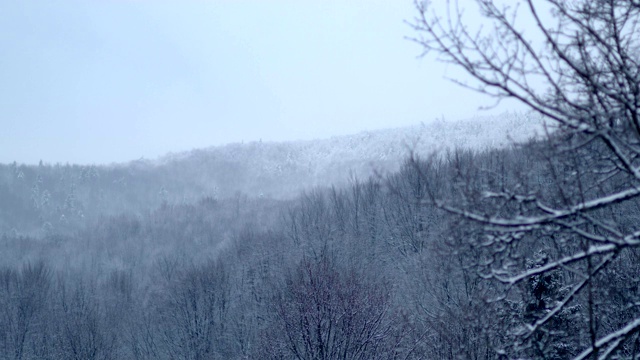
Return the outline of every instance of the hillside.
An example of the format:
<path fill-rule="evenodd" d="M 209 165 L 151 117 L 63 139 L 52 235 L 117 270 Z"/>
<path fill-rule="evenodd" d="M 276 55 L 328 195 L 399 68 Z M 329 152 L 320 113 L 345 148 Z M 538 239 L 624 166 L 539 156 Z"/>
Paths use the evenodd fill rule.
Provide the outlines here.
<path fill-rule="evenodd" d="M 169 155 L 156 160 L 139 160 L 121 164 L 82 166 L 77 165 L 43 164 L 32 166 L 15 164 L 0 165 L 0 232 L 35 233 L 73 229 L 78 225 L 102 216 L 124 213 L 141 214 L 162 204 L 190 203 L 203 198 L 266 197 L 277 199 L 291 199 L 303 190 L 318 186 L 343 186 L 353 177 L 364 179 L 372 175 L 397 170 L 402 162 L 411 152 L 423 156 L 456 148 L 480 150 L 486 148 L 498 148 L 524 141 L 543 131 L 540 120 L 528 114 L 507 113 L 497 117 L 484 117 L 454 122 L 437 121 L 410 127 L 364 132 L 350 136 L 339 136 L 328 139 L 276 143 L 256 142 L 220 146 Z"/>
<path fill-rule="evenodd" d="M 214 182 L 218 195 L 225 196 L 241 191 L 250 195 L 260 195 L 284 198 L 295 196 L 300 190 L 315 186 L 340 185 L 346 183 L 351 176 L 365 178 L 377 172 L 396 171 L 403 160 L 411 153 L 424 156 L 437 152 L 445 152 L 457 148 L 479 150 L 490 148 L 500 148 L 528 140 L 535 135 L 545 133 L 540 120 L 531 114 L 505 113 L 498 117 L 480 117 L 452 122 L 440 120 L 415 126 L 364 132 L 348 136 L 338 136 L 327 139 L 275 143 L 263 142 L 238 143 L 170 155 L 148 164 L 158 167 L 178 167 L 193 171 L 187 176 L 197 182 L 203 191 Z M 229 173 L 239 173 L 238 176 L 228 177 Z"/>

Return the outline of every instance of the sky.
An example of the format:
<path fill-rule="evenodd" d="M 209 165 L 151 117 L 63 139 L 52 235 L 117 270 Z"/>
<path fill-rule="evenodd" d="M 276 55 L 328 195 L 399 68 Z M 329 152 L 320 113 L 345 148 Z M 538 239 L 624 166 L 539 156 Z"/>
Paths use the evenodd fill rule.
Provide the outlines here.
<path fill-rule="evenodd" d="M 456 68 L 437 62 L 432 56 L 420 57 L 421 47 L 407 38 L 415 35 L 407 23 L 416 15 L 412 0 L 279 0 L 182 0 L 178 1 L 132 0 L 51 1 L 25 0 L 0 3 L 0 163 L 105 163 L 157 158 L 168 153 L 238 142 L 315 139 L 379 129 L 412 125 L 437 119 L 454 120 L 506 111 L 503 106 L 482 112 L 478 108 L 491 104 L 492 100 L 451 83 L 446 77 L 465 78 Z"/>

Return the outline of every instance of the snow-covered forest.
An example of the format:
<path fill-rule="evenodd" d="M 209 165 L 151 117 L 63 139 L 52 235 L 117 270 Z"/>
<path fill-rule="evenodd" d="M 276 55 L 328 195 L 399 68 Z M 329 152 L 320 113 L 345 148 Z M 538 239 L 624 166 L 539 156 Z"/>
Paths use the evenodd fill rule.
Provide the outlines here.
<path fill-rule="evenodd" d="M 138 162 L 105 167 L 8 165 L 3 167 L 3 212 L 16 217 L 3 216 L 6 228 L 2 237 L 2 353 L 4 357 L 36 358 L 290 358 L 300 351 L 303 358 L 424 358 L 424 353 L 470 357 L 490 352 L 494 342 L 486 342 L 484 326 L 498 326 L 494 312 L 480 311 L 491 290 L 482 285 L 474 270 L 463 265 L 476 256 L 459 248 L 460 240 L 450 232 L 460 225 L 457 219 L 425 202 L 435 192 L 450 198 L 461 196 L 455 187 L 472 175 L 478 186 L 526 174 L 532 165 L 540 168 L 526 181 L 537 190 L 551 180 L 542 175 L 546 166 L 541 156 L 526 160 L 541 145 L 531 144 L 494 149 L 454 150 L 432 157 L 399 159 L 401 169 L 360 178 L 345 170 L 345 186 L 312 186 L 285 199 L 240 192 L 207 194 L 192 200 L 162 193 L 163 182 L 178 183 L 198 170 L 190 155 L 173 161 L 171 171 L 164 168 L 166 161 L 145 165 L 146 177 Z M 509 321 L 515 323 L 522 318 L 533 291 L 523 290 Z M 122 189 L 131 186 L 131 197 L 144 192 L 145 185 L 153 189 L 122 207 Z M 233 146 L 239 152 L 256 153 L 255 144 Z M 191 184 L 171 186 L 172 193 L 189 192 Z M 20 223 L 20 218 L 37 219 L 39 223 Z M 323 148 L 322 141 L 304 146 Z M 167 174 L 155 177 L 153 170 Z M 25 214 L 10 211 L 21 208 Z"/>
<path fill-rule="evenodd" d="M 133 163 L 107 166 L 3 165 L 3 234 L 1 239 L 2 269 L 1 352 L 5 358 L 133 358 L 140 359 L 171 358 L 317 358 L 380 359 L 401 358 L 497 358 L 499 348 L 532 357 L 565 358 L 588 345 L 585 320 L 597 315 L 599 332 L 607 332 L 633 317 L 640 295 L 634 275 L 639 270 L 635 249 L 624 249 L 594 284 L 597 291 L 577 297 L 535 336 L 519 339 L 530 323 L 548 314 L 582 279 L 569 267 L 538 275 L 536 271 L 580 248 L 546 229 L 508 233 L 501 239 L 487 233 L 485 227 L 438 207 L 431 199 L 443 199 L 509 215 L 523 200 L 487 192 L 493 189 L 521 188 L 549 203 L 560 201 L 564 188 L 555 188 L 555 172 L 588 173 L 590 163 L 555 160 L 552 143 L 566 140 L 559 137 L 496 148 L 456 149 L 430 155 L 404 155 L 397 171 L 373 171 L 364 179 L 345 170 L 343 185 L 312 186 L 284 198 L 218 190 L 196 198 L 189 177 L 194 175 L 207 150 L 149 164 Z M 485 280 L 495 264 L 490 256 L 514 269 L 533 272 L 525 281 L 500 283 Z M 639 211 L 637 200 L 618 204 L 609 221 L 632 227 Z M 232 146 L 230 153 L 269 157 L 255 149 L 258 143 Z M 323 148 L 323 141 L 304 144 L 309 148 Z M 587 302 L 599 304 L 593 315 Z M 287 144 L 269 144 L 276 149 Z M 520 121 L 534 121 L 522 115 Z"/>
<path fill-rule="evenodd" d="M 526 105 L 531 112 L 453 122 L 437 121 L 412 127 L 304 142 L 234 144 L 112 165 L 0 164 L 0 358 L 21 359 L 639 359 L 640 340 L 640 3 L 636 0 L 604 0 L 521 2 L 537 37 L 522 29 L 514 9 L 489 0 L 476 2 L 490 26 L 473 33 L 464 25 L 465 11 L 452 5 L 446 15 L 435 12 L 429 2 L 416 2 L 415 41 L 427 52 L 465 71 L 471 81 L 462 84 L 499 100 L 512 99 Z M 548 11 L 553 21 L 539 14 Z"/>

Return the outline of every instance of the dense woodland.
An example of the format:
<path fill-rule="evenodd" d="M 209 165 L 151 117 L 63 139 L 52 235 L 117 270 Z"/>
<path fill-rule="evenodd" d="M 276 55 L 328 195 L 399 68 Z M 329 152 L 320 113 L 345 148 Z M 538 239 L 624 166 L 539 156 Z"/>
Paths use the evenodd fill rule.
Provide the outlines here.
<path fill-rule="evenodd" d="M 597 291 L 573 299 L 557 318 L 532 336 L 520 338 L 522 329 L 545 315 L 581 278 L 568 268 L 533 277 L 512 287 L 482 277 L 497 262 L 508 262 L 516 270 L 536 268 L 573 251 L 558 234 L 517 233 L 519 242 L 502 242 L 508 251 L 485 246 L 491 239 L 483 227 L 435 206 L 430 199 L 445 199 L 508 214 L 514 205 L 487 195 L 491 189 L 520 186 L 553 202 L 565 195 L 552 178 L 559 170 L 585 174 L 589 164 L 551 155 L 553 138 L 500 150 L 447 152 L 423 159 L 407 158 L 399 171 L 363 179 L 354 178 L 345 187 L 319 187 L 303 192 L 290 201 L 238 194 L 224 198 L 204 197 L 192 202 L 161 202 L 147 211 L 106 216 L 82 223 L 83 210 L 78 199 L 94 199 L 89 190 L 65 201 L 66 226 L 27 236 L 9 230 L 1 239 L 2 269 L 0 273 L 0 349 L 2 358 L 29 359 L 144 359 L 167 358 L 190 359 L 266 359 L 271 358 L 340 359 L 498 359 L 502 352 L 532 358 L 565 358 L 576 354 L 589 342 L 585 319 L 596 317 L 597 333 L 604 333 L 638 315 L 640 292 L 636 277 L 620 278 L 618 268 L 631 275 L 638 272 L 638 250 L 626 248 L 597 279 Z M 622 203 L 615 210 L 602 215 L 623 226 L 634 227 L 640 204 L 635 200 Z M 53 171 L 52 167 L 22 167 L 22 176 L 46 180 Z M 33 207 L 43 206 L 44 188 L 32 187 Z M 621 347 L 622 354 L 635 352 L 635 341 Z M 89 166 L 78 174 L 92 174 Z M 15 187 L 4 190 L 18 195 Z M 586 185 L 594 179 L 580 178 Z"/>

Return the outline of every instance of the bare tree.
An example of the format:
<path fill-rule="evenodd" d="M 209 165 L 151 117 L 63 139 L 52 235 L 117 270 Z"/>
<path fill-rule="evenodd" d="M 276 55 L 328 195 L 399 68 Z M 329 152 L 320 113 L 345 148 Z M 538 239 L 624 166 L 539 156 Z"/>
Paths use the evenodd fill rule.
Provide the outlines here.
<path fill-rule="evenodd" d="M 37 354 L 37 338 L 43 336 L 46 326 L 43 314 L 47 307 L 47 303 L 51 282 L 50 268 L 43 262 L 39 261 L 34 264 L 27 263 L 20 272 L 8 268 L 0 269 L 0 353 L 4 359 L 19 359 L 28 358 Z"/>
<path fill-rule="evenodd" d="M 208 359 L 225 358 L 224 352 L 226 321 L 229 297 L 229 280 L 223 263 L 212 261 L 203 265 L 189 268 L 179 275 L 174 282 L 169 283 L 165 294 L 159 295 L 158 322 L 160 337 L 166 357 L 181 359 Z"/>
<path fill-rule="evenodd" d="M 63 277 L 59 276 L 56 292 L 57 299 L 56 318 L 58 349 L 60 358 L 75 359 L 114 359 L 117 338 L 106 325 L 104 306 L 97 297 L 95 284 L 91 281 L 87 281 L 79 277 L 74 279 L 68 280 Z"/>
<path fill-rule="evenodd" d="M 436 53 L 441 60 L 462 68 L 472 78 L 471 82 L 456 81 L 461 85 L 493 97 L 497 100 L 515 99 L 552 122 L 556 129 L 544 145 L 551 151 L 545 175 L 552 182 L 545 186 L 534 186 L 526 181 L 511 187 L 484 188 L 461 205 L 435 196 L 431 197 L 433 204 L 481 226 L 484 231 L 474 246 L 487 250 L 477 263 L 482 275 L 505 284 L 504 299 L 509 299 L 509 292 L 539 276 L 556 271 L 566 272 L 563 296 L 539 307 L 539 312 L 513 333 L 519 340 L 503 349 L 530 348 L 541 332 L 553 337 L 553 324 L 572 304 L 580 303 L 587 331 L 578 342 L 580 348 L 563 353 L 577 359 L 637 356 L 640 316 L 637 289 L 626 289 L 624 302 L 612 304 L 606 295 L 615 290 L 614 284 L 627 277 L 637 278 L 636 266 L 620 266 L 620 262 L 637 255 L 640 239 L 640 225 L 633 220 L 640 193 L 640 2 L 636 0 L 530 0 L 514 1 L 476 0 L 475 4 L 486 23 L 477 30 L 472 29 L 460 3 L 448 1 L 445 16 L 436 12 L 430 1 L 416 1 L 418 15 L 413 23 L 417 36 L 415 40 L 428 52 Z M 532 255 L 532 247 L 550 247 L 549 259 L 539 266 L 527 268 L 521 258 Z M 612 313 L 618 314 L 615 326 L 605 318 Z"/>
<path fill-rule="evenodd" d="M 386 283 L 370 283 L 363 280 L 363 275 L 346 269 L 340 269 L 327 257 L 313 260 L 304 258 L 292 275 L 288 276 L 282 290 L 273 301 L 274 319 L 265 336 L 264 357 L 273 358 L 312 359 L 360 359 L 391 358 L 385 352 L 387 343 L 392 341 L 392 328 L 388 313 L 390 305 L 389 293 Z"/>

